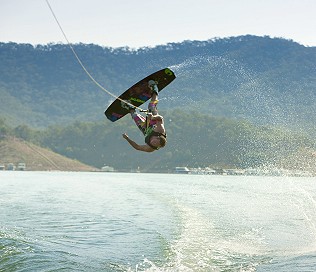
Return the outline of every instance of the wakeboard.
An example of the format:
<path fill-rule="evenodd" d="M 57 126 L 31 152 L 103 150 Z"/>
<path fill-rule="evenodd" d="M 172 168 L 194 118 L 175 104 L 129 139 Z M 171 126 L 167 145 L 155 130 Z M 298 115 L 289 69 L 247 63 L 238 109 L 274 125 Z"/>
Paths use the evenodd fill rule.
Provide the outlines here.
<path fill-rule="evenodd" d="M 137 107 L 140 106 L 151 98 L 151 90 L 148 85 L 149 80 L 154 80 L 158 86 L 159 92 L 174 80 L 176 77 L 173 71 L 169 68 L 165 68 L 158 71 L 146 77 L 135 84 L 127 90 L 121 95 L 106 109 L 104 113 L 109 120 L 113 122 L 117 121 L 124 116 L 129 113 L 129 109 L 122 107 L 122 100 L 127 101 L 131 104 Z"/>

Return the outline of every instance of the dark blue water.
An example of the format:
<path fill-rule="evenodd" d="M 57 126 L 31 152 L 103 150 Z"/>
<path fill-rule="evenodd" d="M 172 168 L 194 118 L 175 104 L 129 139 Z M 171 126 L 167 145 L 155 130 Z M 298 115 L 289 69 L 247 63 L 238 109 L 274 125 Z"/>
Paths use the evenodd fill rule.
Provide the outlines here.
<path fill-rule="evenodd" d="M 98 173 L 28 172 L 0 172 L 0 271 L 262 271 L 316 271 L 316 178 L 200 176 L 190 175 Z"/>

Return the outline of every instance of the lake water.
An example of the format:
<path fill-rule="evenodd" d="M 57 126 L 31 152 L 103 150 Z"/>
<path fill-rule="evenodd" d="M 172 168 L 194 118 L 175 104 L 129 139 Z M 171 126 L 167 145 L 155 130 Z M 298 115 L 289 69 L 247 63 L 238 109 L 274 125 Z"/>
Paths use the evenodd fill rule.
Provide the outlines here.
<path fill-rule="evenodd" d="M 2 171 L 0 177 L 0 271 L 175 271 L 316 271 L 316 178 L 210 176 L 162 174 L 110 173 L 34 172 L 16 172 Z"/>

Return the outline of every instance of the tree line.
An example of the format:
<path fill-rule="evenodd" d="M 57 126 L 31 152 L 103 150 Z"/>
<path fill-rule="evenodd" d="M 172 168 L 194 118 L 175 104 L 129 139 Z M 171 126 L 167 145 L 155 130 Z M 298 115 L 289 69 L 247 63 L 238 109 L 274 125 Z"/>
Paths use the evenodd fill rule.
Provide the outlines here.
<path fill-rule="evenodd" d="M 122 133 L 126 132 L 140 144 L 144 139 L 131 119 L 126 117 L 115 123 L 106 121 L 98 122 L 81 122 L 77 121 L 70 125 L 65 126 L 55 125 L 42 130 L 33 129 L 25 125 L 20 125 L 14 128 L 10 128 L 3 119 L 0 119 L 0 129 L 1 135 L 12 135 L 45 147 L 65 156 L 99 168 L 105 165 L 110 165 L 119 170 L 126 170 L 139 168 L 143 171 L 167 171 L 177 166 L 227 168 L 232 167 L 243 168 L 267 165 L 277 165 L 288 157 L 293 157 L 303 149 L 315 149 L 315 142 L 306 135 L 279 128 L 268 126 L 257 126 L 247 121 L 240 121 L 206 115 L 196 112 L 184 112 L 175 111 L 164 114 L 168 137 L 168 143 L 166 147 L 156 152 L 148 154 L 135 151 L 122 138 Z"/>

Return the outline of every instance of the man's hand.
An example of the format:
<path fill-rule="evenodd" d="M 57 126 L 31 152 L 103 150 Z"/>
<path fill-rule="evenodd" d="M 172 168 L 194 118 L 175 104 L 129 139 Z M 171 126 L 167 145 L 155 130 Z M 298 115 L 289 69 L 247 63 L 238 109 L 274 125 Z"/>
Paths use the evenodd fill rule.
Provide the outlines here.
<path fill-rule="evenodd" d="M 145 145 L 139 145 L 129 138 L 127 134 L 125 133 L 122 134 L 122 135 L 124 139 L 126 139 L 129 144 L 135 149 L 141 151 L 147 152 L 151 152 L 156 151 L 150 147 L 151 146 Z"/>

